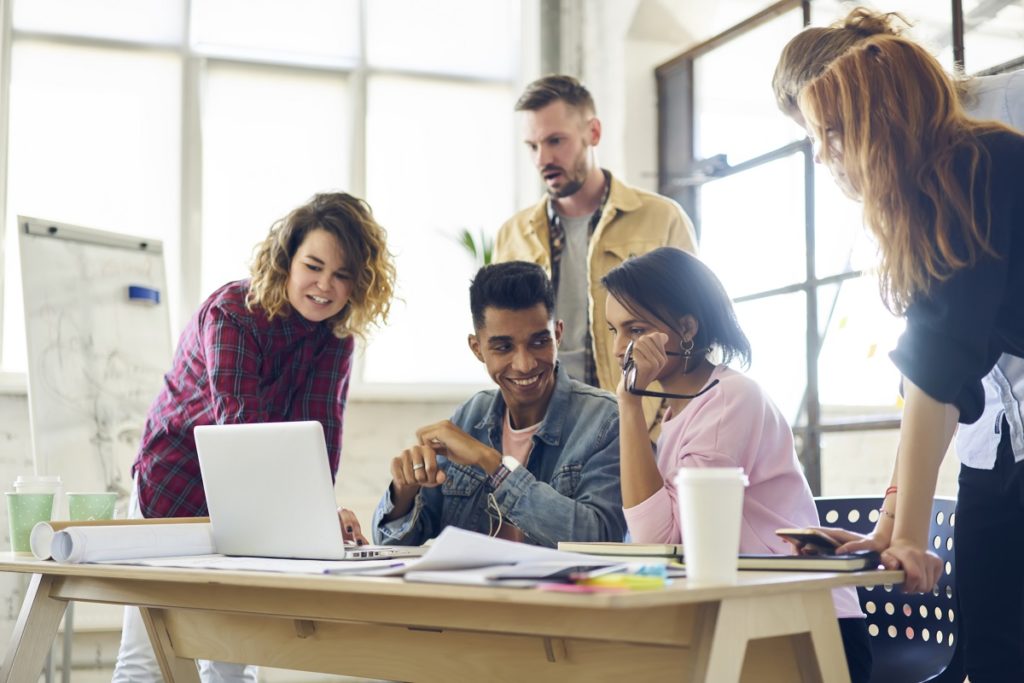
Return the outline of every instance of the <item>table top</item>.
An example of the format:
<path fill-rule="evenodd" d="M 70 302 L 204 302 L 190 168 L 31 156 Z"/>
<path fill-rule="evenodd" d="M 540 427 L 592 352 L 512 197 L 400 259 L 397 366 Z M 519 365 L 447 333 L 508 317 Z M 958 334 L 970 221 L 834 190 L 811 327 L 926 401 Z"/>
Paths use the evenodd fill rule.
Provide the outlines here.
<path fill-rule="evenodd" d="M 0 552 L 0 571 L 75 577 L 185 584 L 214 584 L 230 586 L 339 593 L 369 594 L 507 603 L 604 608 L 634 608 L 717 601 L 724 598 L 810 591 L 849 586 L 869 586 L 899 584 L 904 578 L 903 571 L 881 570 L 845 572 L 740 571 L 735 585 L 695 586 L 685 578 L 675 579 L 663 589 L 612 593 L 571 594 L 518 588 L 406 582 L 400 578 L 341 575 L 319 575 L 209 569 L 192 569 L 100 564 L 62 564 L 8 552 Z"/>

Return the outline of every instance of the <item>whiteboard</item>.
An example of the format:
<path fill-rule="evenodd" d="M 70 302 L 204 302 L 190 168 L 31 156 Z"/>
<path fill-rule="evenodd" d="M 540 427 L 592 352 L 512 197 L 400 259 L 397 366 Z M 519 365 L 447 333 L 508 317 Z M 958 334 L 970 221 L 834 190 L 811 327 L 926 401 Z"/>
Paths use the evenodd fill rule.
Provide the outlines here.
<path fill-rule="evenodd" d="M 162 244 L 158 241 L 18 216 L 27 346 L 29 414 L 36 472 L 61 475 L 65 491 L 117 491 L 124 497 L 130 489 L 130 468 L 137 451 L 148 408 L 158 392 L 172 357 Z"/>

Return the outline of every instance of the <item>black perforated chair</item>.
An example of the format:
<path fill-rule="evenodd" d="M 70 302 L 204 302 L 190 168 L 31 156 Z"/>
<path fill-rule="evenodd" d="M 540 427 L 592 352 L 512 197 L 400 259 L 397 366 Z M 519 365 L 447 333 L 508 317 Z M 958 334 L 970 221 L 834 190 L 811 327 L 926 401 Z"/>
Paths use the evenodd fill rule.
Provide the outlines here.
<path fill-rule="evenodd" d="M 929 535 L 932 548 L 944 563 L 944 570 L 936 588 L 930 593 L 906 594 L 897 586 L 861 587 L 857 589 L 862 608 L 866 614 L 873 651 L 874 661 L 871 683 L 962 683 L 965 677 L 958 628 L 958 606 L 954 580 L 953 527 L 955 520 L 955 499 L 938 497 L 934 501 Z M 882 499 L 878 497 L 859 497 L 837 498 L 822 497 L 815 500 L 823 526 L 836 526 L 863 533 L 871 532 L 878 518 Z"/>

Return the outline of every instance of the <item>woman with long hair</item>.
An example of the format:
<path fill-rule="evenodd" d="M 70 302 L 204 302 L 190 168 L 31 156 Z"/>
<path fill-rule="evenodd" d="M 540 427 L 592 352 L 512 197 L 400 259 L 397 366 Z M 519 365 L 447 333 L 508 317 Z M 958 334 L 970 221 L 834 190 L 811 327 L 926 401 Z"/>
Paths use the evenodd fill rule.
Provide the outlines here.
<path fill-rule="evenodd" d="M 758 383 L 726 365 L 732 358 L 749 365 L 751 346 L 737 321 L 730 299 L 717 277 L 699 259 L 681 250 L 665 247 L 623 262 L 601 279 L 608 292 L 606 311 L 615 353 L 624 371 L 617 390 L 620 419 L 620 473 L 624 512 L 631 537 L 634 542 L 685 543 L 676 502 L 675 474 L 683 467 L 741 467 L 749 480 L 743 503 L 740 552 L 787 554 L 792 551 L 774 531 L 779 528 L 818 525 L 817 509 L 795 453 L 792 431 L 783 416 Z M 854 588 L 834 590 L 834 599 L 851 678 L 855 683 L 869 680 L 872 655 L 866 625 Z M 640 399 L 647 394 L 668 399 L 657 444 L 653 449 Z M 652 393 L 647 387 L 657 379 L 664 391 Z"/>
<path fill-rule="evenodd" d="M 870 548 L 881 551 L 884 565 L 906 571 L 905 591 L 931 591 L 942 569 L 939 559 L 927 550 L 930 512 L 940 463 L 960 422 L 956 448 L 961 464 L 954 542 L 962 640 L 968 674 L 974 682 L 1024 680 L 1024 547 L 1017 541 L 1024 526 L 1024 419 L 1019 398 L 1024 394 L 1024 198 L 1024 137 L 1003 124 L 967 117 L 956 84 L 927 50 L 885 26 L 887 17 L 858 8 L 843 23 L 861 31 L 846 47 L 807 51 L 823 45 L 820 30 L 807 29 L 786 45 L 776 71 L 776 93 L 792 90 L 795 110 L 778 97 L 784 111 L 805 127 L 815 146 L 816 160 L 826 165 L 845 193 L 863 203 L 864 223 L 878 243 L 880 290 L 887 308 L 906 319 L 906 329 L 891 357 L 903 376 L 904 406 L 896 464 L 876 528 L 867 538 L 840 531 L 845 544 L 839 551 Z"/>

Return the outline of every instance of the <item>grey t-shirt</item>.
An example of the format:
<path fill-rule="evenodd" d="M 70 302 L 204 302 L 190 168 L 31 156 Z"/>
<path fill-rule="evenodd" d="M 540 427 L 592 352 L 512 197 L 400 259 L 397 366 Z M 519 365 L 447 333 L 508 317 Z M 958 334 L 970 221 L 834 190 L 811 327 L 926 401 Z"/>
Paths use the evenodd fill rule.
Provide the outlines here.
<path fill-rule="evenodd" d="M 563 335 L 558 355 L 562 367 L 575 379 L 585 381 L 586 338 L 589 324 L 589 285 L 587 271 L 587 259 L 590 215 L 574 218 L 558 215 L 566 235 L 560 262 L 559 287 L 556 299 L 555 313 L 564 323 Z"/>

